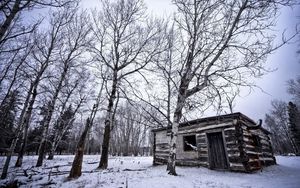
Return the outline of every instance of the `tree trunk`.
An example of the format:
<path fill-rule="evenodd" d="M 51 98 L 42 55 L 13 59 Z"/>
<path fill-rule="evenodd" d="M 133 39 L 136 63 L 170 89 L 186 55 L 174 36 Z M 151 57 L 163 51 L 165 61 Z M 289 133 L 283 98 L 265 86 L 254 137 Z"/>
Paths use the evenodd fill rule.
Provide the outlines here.
<path fill-rule="evenodd" d="M 28 106 L 31 94 L 31 90 L 33 86 L 31 85 L 29 90 L 27 94 L 26 100 L 25 100 L 24 104 L 20 117 L 18 124 L 18 127 L 16 129 L 16 134 L 12 141 L 11 146 L 10 144 L 9 152 L 8 152 L 4 167 L 3 168 L 2 172 L 1 179 L 5 179 L 7 176 L 7 174 L 11 157 L 14 151 L 20 135 L 21 135 L 22 131 L 22 124 L 25 114 L 27 107 Z"/>
<path fill-rule="evenodd" d="M 90 121 L 89 117 L 86 122 L 85 128 L 82 134 L 81 135 L 80 139 L 77 145 L 77 148 L 74 160 L 73 161 L 72 166 L 68 179 L 71 179 L 80 177 L 81 175 L 82 164 L 85 147 L 85 144 L 88 133 L 90 128 L 92 124 Z"/>
<path fill-rule="evenodd" d="M 23 135 L 23 139 L 21 149 L 18 154 L 18 156 L 17 160 L 15 164 L 15 167 L 21 167 L 22 165 L 24 153 L 26 149 L 27 143 L 28 130 L 28 126 L 29 124 L 25 126 Z"/>
<path fill-rule="evenodd" d="M 109 147 L 110 131 L 110 121 L 108 120 L 105 121 L 105 125 L 104 136 L 102 146 L 102 150 L 100 162 L 98 168 L 101 169 L 107 169 L 108 163 L 108 153 Z"/>
<path fill-rule="evenodd" d="M 6 18 L 4 22 L 0 28 L 0 44 L 2 43 L 2 39 L 3 40 L 6 33 L 14 19 L 18 12 L 19 10 L 20 12 L 20 6 L 21 0 L 16 0 L 12 9 L 10 13 Z"/>
<path fill-rule="evenodd" d="M 19 72 L 19 70 L 21 66 L 25 60 L 27 56 L 27 55 L 21 59 L 21 61 L 17 66 L 14 71 L 13 78 L 10 84 L 9 85 L 8 89 L 7 90 L 6 94 L 2 100 L 0 107 L 1 106 L 2 106 L 4 101 L 6 101 L 6 99 L 9 95 L 9 94 L 11 91 L 17 79 L 17 76 Z"/>
<path fill-rule="evenodd" d="M 32 96 L 31 100 L 30 100 L 28 108 L 25 114 L 24 121 L 22 123 L 24 128 L 23 139 L 23 140 L 20 152 L 18 153 L 18 157 L 16 162 L 15 167 L 21 167 L 22 165 L 23 157 L 26 149 L 27 143 L 28 132 L 30 119 L 31 117 L 33 107 L 37 94 L 37 89 L 39 81 L 39 77 L 38 80 L 34 85 Z"/>
<path fill-rule="evenodd" d="M 176 109 L 175 109 L 173 121 L 171 134 L 170 145 L 170 149 L 167 167 L 168 174 L 173 175 L 177 175 L 175 167 L 176 167 L 176 144 L 177 140 L 179 123 L 181 119 L 182 115 L 182 110 L 184 106 L 187 96 L 187 91 L 189 83 L 189 79 L 185 78 L 188 76 L 189 76 L 189 72 L 187 71 L 185 75 L 186 76 L 181 79 L 180 87 L 179 85 L 179 91 L 177 101 Z M 189 66 L 188 69 L 186 70 L 189 70 Z"/>
<path fill-rule="evenodd" d="M 64 62 L 64 69 L 61 75 L 59 83 L 56 89 L 49 107 L 45 122 L 43 129 L 42 139 L 39 146 L 38 158 L 37 162 L 36 167 L 42 166 L 44 157 L 45 150 L 48 131 L 50 123 L 53 113 L 56 101 L 58 97 L 58 95 L 62 87 L 63 81 L 64 81 L 67 74 L 69 68 L 68 63 L 70 62 Z"/>
<path fill-rule="evenodd" d="M 170 150 L 167 167 L 168 174 L 173 175 L 177 175 L 175 168 L 176 166 L 176 146 L 178 130 L 179 123 L 182 109 L 181 108 L 180 112 L 174 113 L 174 119 L 172 127 L 171 137 L 170 144 Z"/>
<path fill-rule="evenodd" d="M 50 160 L 53 160 L 54 158 L 55 148 L 53 147 L 52 146 L 49 152 L 48 158 L 46 159 Z"/>
<path fill-rule="evenodd" d="M 53 141 L 51 142 L 51 146 L 48 157 L 48 160 L 52 160 L 54 159 L 54 155 L 57 148 L 63 136 L 64 135 L 67 128 L 68 127 L 64 127 L 62 131 L 61 129 L 61 132 L 57 131 L 55 133 Z M 74 88 L 72 88 L 71 92 L 69 92 L 67 96 L 65 101 L 63 102 L 61 111 L 60 116 L 61 117 L 62 117 L 64 112 L 65 112 L 66 106 L 73 92 L 77 86 L 77 83 Z M 79 108 L 83 100 L 81 100 L 74 112 L 74 116 Z M 59 122 L 60 123 L 61 119 Z M 66 126 L 68 126 L 67 124 Z"/>
<path fill-rule="evenodd" d="M 12 155 L 16 146 L 18 139 L 17 138 L 13 139 L 13 140 L 8 153 L 7 156 L 5 163 L 3 167 L 2 173 L 1 175 L 1 179 L 5 179 L 7 177 L 7 173 L 8 171 L 9 165 L 11 158 Z"/>
<path fill-rule="evenodd" d="M 90 129 L 93 124 L 94 119 L 98 110 L 99 105 L 103 88 L 104 87 L 104 83 L 103 81 L 97 98 L 96 102 L 93 107 L 93 109 L 91 113 L 89 118 L 87 120 L 85 128 L 80 138 L 76 148 L 77 148 L 76 150 L 75 157 L 73 161 L 71 170 L 68 178 L 70 179 L 79 177 L 81 174 L 82 162 L 84 153 L 85 141 L 88 133 Z"/>
<path fill-rule="evenodd" d="M 46 142 L 46 138 L 42 138 L 42 140 L 39 146 L 38 151 L 38 159 L 36 165 L 36 167 L 38 167 L 42 166 L 44 157 L 45 157 L 44 153 L 45 153 Z"/>
<path fill-rule="evenodd" d="M 111 94 L 109 100 L 106 117 L 105 120 L 105 125 L 103 141 L 102 146 L 102 151 L 100 161 L 98 168 L 101 169 L 106 169 L 108 165 L 108 160 L 109 144 L 111 127 L 113 116 L 113 111 L 114 101 L 116 97 L 117 85 L 117 71 L 114 71 L 114 77 L 113 81 Z"/>

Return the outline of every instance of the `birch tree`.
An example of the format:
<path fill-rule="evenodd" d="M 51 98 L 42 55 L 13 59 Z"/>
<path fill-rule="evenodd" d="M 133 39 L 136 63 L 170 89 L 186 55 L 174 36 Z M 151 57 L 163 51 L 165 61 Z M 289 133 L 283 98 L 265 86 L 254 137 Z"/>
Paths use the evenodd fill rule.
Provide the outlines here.
<path fill-rule="evenodd" d="M 74 2 L 76 1 L 74 0 L 4 0 L 0 2 L 0 17 L 1 15 L 0 24 L 0 46 L 4 46 L 2 45 L 10 40 L 15 39 L 16 39 L 23 35 L 30 33 L 34 30 L 37 25 L 35 24 L 28 26 L 25 25 L 20 21 L 22 17 L 22 13 L 28 11 L 35 9 L 47 7 L 62 7 Z"/>
<path fill-rule="evenodd" d="M 84 64 L 85 62 L 82 57 L 85 51 L 85 46 L 87 46 L 89 42 L 88 36 L 90 31 L 88 21 L 86 14 L 83 12 L 79 14 L 77 11 L 76 7 L 74 8 L 67 8 L 61 12 L 57 12 L 54 18 L 57 22 L 61 22 L 65 23 L 64 27 L 61 34 L 61 45 L 57 55 L 57 59 L 59 71 L 59 75 L 57 80 L 53 81 L 53 92 L 50 101 L 48 109 L 48 113 L 46 117 L 43 129 L 43 133 L 41 142 L 39 148 L 39 154 L 36 166 L 41 166 L 43 162 L 45 146 L 47 138 L 49 127 L 55 107 L 59 94 L 64 86 L 65 81 L 67 76 L 70 71 L 81 64 Z"/>
<path fill-rule="evenodd" d="M 299 105 L 300 105 L 300 76 L 297 76 L 297 78 L 289 80 L 288 81 L 288 88 L 287 90 L 289 94 L 293 96 L 293 100 Z"/>
<path fill-rule="evenodd" d="M 266 72 L 265 65 L 266 56 L 280 46 L 272 46 L 275 36 L 270 33 L 275 25 L 279 10 L 281 5 L 289 5 L 293 2 L 286 0 L 275 1 L 229 0 L 224 1 L 216 0 L 206 0 L 202 1 L 196 0 L 175 0 L 173 1 L 177 8 L 177 12 L 175 17 L 176 27 L 181 33 L 178 37 L 181 40 L 178 52 L 183 57 L 179 60 L 181 65 L 178 69 L 179 82 L 178 83 L 178 91 L 173 118 L 171 135 L 170 150 L 167 169 L 169 174 L 176 175 L 175 165 L 176 159 L 176 145 L 179 125 L 185 105 L 190 101 L 202 100 L 206 102 L 213 101 L 220 103 L 231 88 L 254 85 L 250 78 L 262 76 Z"/>
<path fill-rule="evenodd" d="M 266 114 L 265 122 L 267 127 L 270 131 L 272 133 L 271 137 L 272 143 L 273 141 L 275 148 L 274 146 L 275 151 L 281 154 L 292 153 L 297 153 L 297 149 L 291 134 L 290 135 L 289 127 L 289 123 L 288 106 L 286 102 L 278 100 L 272 100 L 271 103 L 272 108 L 268 114 Z"/>
<path fill-rule="evenodd" d="M 23 137 L 21 149 L 18 154 L 18 158 L 16 162 L 15 166 L 18 167 L 22 166 L 23 157 L 27 143 L 27 139 L 29 126 L 32 113 L 36 99 L 39 93 L 38 91 L 42 80 L 47 78 L 50 76 L 45 73 L 48 68 L 55 60 L 52 55 L 57 52 L 60 38 L 60 34 L 62 30 L 62 28 L 65 24 L 64 22 L 60 22 L 56 20 L 50 23 L 50 28 L 49 32 L 42 33 L 38 33 L 34 36 L 35 40 L 34 45 L 34 49 L 31 54 L 31 57 L 27 65 L 29 68 L 27 75 L 30 80 L 30 85 L 28 93 L 29 101 L 27 106 L 24 106 L 26 110 L 25 114 L 21 118 L 21 126 L 23 129 Z"/>
<path fill-rule="evenodd" d="M 30 50 L 30 55 L 31 59 L 26 63 L 27 71 L 24 71 L 25 77 L 30 80 L 30 86 L 29 86 L 25 102 L 24 103 L 23 108 L 18 121 L 16 131 L 16 135 L 13 140 L 10 147 L 5 164 L 5 166 L 1 177 L 5 178 L 7 173 L 8 167 L 12 153 L 13 153 L 19 138 L 23 130 L 24 130 L 22 143 L 21 150 L 18 155 L 18 159 L 15 166 L 21 166 L 22 164 L 23 157 L 27 142 L 27 137 L 30 119 L 35 101 L 38 94 L 38 87 L 43 76 L 50 63 L 54 61 L 53 55 L 58 48 L 58 43 L 60 39 L 61 35 L 62 28 L 66 23 L 62 20 L 57 19 L 53 19 L 50 23 L 50 27 L 49 32 L 42 33 L 42 32 L 33 35 L 34 39 L 34 49 Z"/>
<path fill-rule="evenodd" d="M 77 69 L 76 72 L 71 72 L 66 81 L 64 88 L 62 89 L 61 96 L 59 100 L 61 101 L 60 108 L 60 112 L 56 121 L 53 128 L 50 141 L 50 149 L 48 157 L 48 160 L 52 160 L 54 158 L 54 154 L 62 139 L 72 127 L 75 120 L 75 116 L 84 103 L 86 103 L 87 93 L 86 88 L 86 82 L 88 82 L 88 78 L 87 74 L 83 72 L 79 72 Z M 69 107 L 67 108 L 68 103 Z"/>
<path fill-rule="evenodd" d="M 89 132 L 93 124 L 97 113 L 101 104 L 102 100 L 103 91 L 104 87 L 104 80 L 103 80 L 99 91 L 92 109 L 89 116 L 86 120 L 86 121 L 83 132 L 81 134 L 76 147 L 75 155 L 70 172 L 68 178 L 71 179 L 80 177 L 82 173 L 81 173 L 83 157 L 86 143 L 86 140 Z"/>
<path fill-rule="evenodd" d="M 121 84 L 125 82 L 132 74 L 137 73 L 137 74 L 160 53 L 160 38 L 161 24 L 152 20 L 148 21 L 145 15 L 145 6 L 141 0 L 135 0 L 131 1 L 127 0 L 119 0 L 115 2 L 111 2 L 104 0 L 102 3 L 102 10 L 93 13 L 93 31 L 95 38 L 95 45 L 92 49 L 95 56 L 95 59 L 106 66 L 111 77 L 107 81 L 106 87 L 108 98 L 105 120 L 104 136 L 102 146 L 102 151 L 99 168 L 106 169 L 108 164 L 108 158 L 110 135 L 113 116 L 113 109 L 115 102 L 116 96 Z"/>

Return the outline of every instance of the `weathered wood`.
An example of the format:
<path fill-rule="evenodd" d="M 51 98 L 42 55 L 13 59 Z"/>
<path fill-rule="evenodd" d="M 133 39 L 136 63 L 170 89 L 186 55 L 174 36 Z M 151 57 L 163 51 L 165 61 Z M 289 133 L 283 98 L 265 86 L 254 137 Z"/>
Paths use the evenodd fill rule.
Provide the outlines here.
<path fill-rule="evenodd" d="M 146 171 L 148 169 L 129 169 L 127 168 L 122 171 Z"/>
<path fill-rule="evenodd" d="M 206 143 L 206 138 L 202 138 L 200 139 L 198 138 L 196 139 L 197 143 Z"/>
<path fill-rule="evenodd" d="M 218 133 L 211 133 L 206 136 L 208 136 L 209 148 L 209 159 L 210 167 L 213 169 L 227 169 L 228 167 L 225 151 L 222 134 L 221 132 L 216 132 Z"/>
<path fill-rule="evenodd" d="M 261 130 L 253 121 L 243 115 L 224 120 L 220 119 L 217 121 L 209 121 L 193 122 L 190 126 L 186 124 L 179 128 L 178 138 L 176 143 L 178 152 L 177 153 L 177 159 L 176 164 L 185 165 L 204 166 L 214 168 L 214 166 L 220 158 L 224 161 L 221 163 L 222 169 L 227 163 L 227 168 L 234 171 L 250 172 L 261 168 L 265 165 L 275 164 L 276 162 L 274 157 L 270 139 L 265 130 Z M 160 135 L 158 140 L 156 138 L 156 145 L 155 164 L 162 164 L 166 162 L 166 154 L 169 147 L 170 134 L 168 129 L 163 129 L 159 131 L 154 132 Z M 184 136 L 187 136 L 195 134 L 197 151 L 184 151 Z M 211 141 L 210 136 L 217 133 L 215 132 L 224 133 L 219 135 L 219 141 Z M 220 144 L 213 144 L 216 148 L 209 148 L 210 142 Z"/>
<path fill-rule="evenodd" d="M 223 123 L 215 125 L 211 125 L 203 127 L 193 128 L 195 129 L 183 130 L 179 130 L 179 134 L 193 133 L 197 133 L 202 131 L 207 130 L 226 127 L 233 125 L 231 124 L 233 123 L 229 122 L 227 123 Z"/>
<path fill-rule="evenodd" d="M 245 172 L 246 171 L 244 165 L 241 163 L 230 163 L 230 168 L 232 171 L 236 171 Z"/>
<path fill-rule="evenodd" d="M 157 164 L 156 163 L 156 138 L 157 140 L 156 134 L 157 133 L 153 132 L 153 148 L 152 146 L 153 150 L 153 165 Z"/>

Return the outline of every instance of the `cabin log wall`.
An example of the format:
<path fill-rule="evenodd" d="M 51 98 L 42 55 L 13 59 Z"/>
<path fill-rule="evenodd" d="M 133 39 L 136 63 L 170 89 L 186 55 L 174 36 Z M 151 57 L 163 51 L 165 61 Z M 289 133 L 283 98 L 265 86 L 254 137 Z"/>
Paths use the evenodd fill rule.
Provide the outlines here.
<path fill-rule="evenodd" d="M 155 132 L 154 135 L 155 135 L 154 140 L 155 138 L 153 149 L 154 147 L 154 151 L 153 152 L 155 156 L 154 155 L 154 159 L 153 164 L 155 165 L 162 164 L 166 164 L 168 160 L 169 152 L 169 146 L 170 138 L 171 137 L 167 136 L 167 130 L 163 130 L 165 131 Z"/>
<path fill-rule="evenodd" d="M 228 163 L 228 169 L 232 171 L 250 172 L 261 169 L 264 166 L 276 164 L 275 158 L 273 154 L 273 151 L 268 132 L 261 128 L 256 126 L 255 124 L 242 117 L 223 119 L 216 121 L 207 121 L 179 127 L 177 142 L 177 147 L 176 164 L 186 166 L 197 166 L 210 167 L 209 162 L 209 153 L 207 135 L 209 133 L 218 132 L 222 132 L 226 156 Z M 154 158 L 153 164 L 167 164 L 169 153 L 170 129 L 164 129 L 162 130 L 154 131 L 154 144 L 153 148 Z M 184 147 L 183 136 L 196 135 L 196 144 L 197 150 L 191 151 L 184 151 Z M 260 142 L 260 148 L 256 147 L 254 139 L 258 137 Z"/>

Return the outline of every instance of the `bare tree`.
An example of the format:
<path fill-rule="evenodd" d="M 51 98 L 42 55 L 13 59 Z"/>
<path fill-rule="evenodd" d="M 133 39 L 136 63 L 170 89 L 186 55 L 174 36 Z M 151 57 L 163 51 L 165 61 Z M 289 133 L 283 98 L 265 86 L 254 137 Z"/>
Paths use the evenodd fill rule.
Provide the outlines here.
<path fill-rule="evenodd" d="M 65 23 L 64 22 L 56 23 L 52 22 L 51 28 L 48 33 L 44 33 L 36 34 L 35 39 L 35 48 L 32 53 L 31 58 L 27 66 L 32 69 L 28 71 L 35 73 L 26 75 L 33 78 L 30 85 L 29 92 L 31 94 L 30 98 L 29 105 L 22 121 L 22 126 L 24 130 L 22 144 L 21 149 L 18 154 L 18 158 L 16 162 L 15 166 L 18 167 L 22 166 L 23 157 L 27 143 L 27 139 L 29 126 L 33 108 L 35 101 L 36 103 L 36 98 L 38 94 L 38 88 L 40 85 L 41 80 L 46 78 L 50 75 L 45 75 L 45 73 L 50 64 L 53 63 L 53 55 L 58 49 L 57 45 L 59 41 L 60 33 Z"/>
<path fill-rule="evenodd" d="M 288 119 L 289 123 L 288 125 L 289 131 L 290 136 L 291 134 L 291 142 L 293 145 L 294 151 L 296 155 L 300 155 L 300 118 L 300 113 L 297 106 L 293 103 L 290 101 L 288 104 L 287 111 L 288 109 Z"/>
<path fill-rule="evenodd" d="M 165 50 L 161 53 L 159 58 L 157 62 L 156 62 L 151 70 L 151 73 L 156 72 L 155 77 L 150 80 L 148 84 L 151 89 L 147 89 L 145 92 L 147 95 L 145 100 L 137 94 L 134 95 L 150 107 L 151 108 L 142 108 L 148 114 L 152 114 L 148 110 L 155 110 L 161 116 L 152 116 L 153 120 L 157 121 L 159 126 L 172 126 L 171 115 L 172 111 L 174 108 L 174 94 L 176 90 L 176 78 L 178 62 L 174 60 L 177 59 L 176 47 L 178 44 L 176 38 L 176 34 L 173 25 L 169 28 L 165 27 L 164 36 L 165 40 L 163 45 Z M 152 93 L 147 90 L 154 91 L 159 90 L 159 93 Z"/>
<path fill-rule="evenodd" d="M 59 52 L 58 50 L 57 59 L 59 68 L 62 69 L 58 78 L 54 83 L 54 90 L 49 104 L 48 111 L 45 121 L 43 129 L 43 133 L 41 142 L 39 148 L 39 155 L 36 166 L 41 166 L 43 162 L 45 146 L 49 127 L 50 123 L 58 96 L 62 89 L 68 73 L 73 68 L 84 62 L 82 60 L 82 56 L 84 53 L 85 46 L 89 44 L 88 35 L 90 30 L 89 28 L 88 19 L 85 12 L 77 14 L 77 9 L 71 8 L 67 8 L 61 12 L 57 12 L 57 13 L 52 21 L 60 23 L 60 22 L 64 23 L 64 27 L 61 34 L 61 46 Z"/>
<path fill-rule="evenodd" d="M 109 69 L 109 73 L 111 76 L 108 80 L 106 87 L 108 94 L 108 105 L 106 111 L 104 135 L 102 146 L 102 153 L 99 168 L 106 169 L 108 164 L 108 157 L 110 134 L 113 116 L 113 108 L 115 103 L 116 95 L 120 87 L 122 81 L 124 82 L 130 76 L 135 73 L 138 73 L 160 53 L 160 36 L 159 34 L 161 30 L 160 23 L 153 21 L 146 21 L 145 10 L 144 3 L 140 0 L 135 0 L 131 1 L 127 0 L 121 0 L 114 2 L 107 1 L 102 1 L 102 9 L 99 13 L 94 12 L 93 17 L 94 22 L 93 26 L 93 30 L 95 38 L 95 47 L 92 49 L 95 55 L 95 59 L 104 64 Z"/>
<path fill-rule="evenodd" d="M 34 45 L 31 38 L 33 38 L 33 34 L 31 34 L 25 37 L 19 42 L 23 47 L 19 49 L 5 55 L 0 56 L 1 61 L 0 66 L 0 89 L 1 87 L 0 92 L 3 93 L 1 104 L 1 105 L 8 95 L 12 90 L 19 87 L 23 87 L 24 83 L 25 82 L 21 82 L 22 79 L 27 80 L 26 76 L 22 75 L 22 70 L 27 68 L 26 67 L 26 62 L 29 55 L 32 51 Z"/>
<path fill-rule="evenodd" d="M 61 106 L 60 112 L 56 121 L 54 125 L 56 127 L 52 131 L 50 142 L 50 149 L 49 153 L 48 160 L 52 160 L 54 158 L 54 154 L 62 139 L 67 132 L 71 129 L 77 113 L 80 108 L 86 101 L 86 82 L 88 81 L 88 77 L 85 71 L 79 73 L 77 69 L 76 72 L 71 72 L 72 77 L 69 75 L 66 80 L 64 87 L 62 90 L 60 99 L 61 103 L 57 106 Z M 75 104 L 74 110 L 71 106 Z M 68 103 L 69 107 L 67 108 Z"/>
<path fill-rule="evenodd" d="M 178 68 L 179 76 L 178 91 L 173 119 L 171 135 L 170 151 L 167 170 L 172 175 L 176 175 L 175 165 L 176 157 L 176 145 L 179 123 L 182 117 L 183 110 L 188 101 L 195 101 L 196 98 L 207 102 L 211 100 L 220 104 L 228 90 L 240 86 L 250 86 L 254 84 L 249 78 L 262 76 L 265 72 L 264 63 L 267 56 L 279 46 L 272 47 L 274 36 L 270 33 L 273 27 L 281 5 L 290 5 L 291 1 L 286 0 L 278 1 L 267 1 L 233 0 L 224 1 L 216 0 L 212 1 L 184 0 L 174 0 L 173 2 L 177 7 L 178 11 L 175 17 L 176 27 L 181 33 L 179 37 L 181 46 L 178 51 L 181 55 L 180 62 L 181 66 Z"/>
<path fill-rule="evenodd" d="M 0 46 L 1 46 L 6 42 L 10 40 L 15 39 L 23 35 L 30 33 L 34 30 L 37 25 L 33 23 L 33 26 L 20 26 L 20 22 L 21 14 L 26 11 L 49 6 L 54 7 L 60 7 L 67 6 L 72 3 L 77 1 L 75 0 L 4 0 L 0 2 L 0 15 L 3 19 L 0 20 Z"/>
<path fill-rule="evenodd" d="M 275 146 L 274 148 L 276 152 L 281 154 L 292 153 L 297 153 L 295 144 L 291 137 L 291 135 L 289 131 L 289 123 L 288 108 L 287 103 L 284 102 L 284 101 L 274 100 L 271 102 L 272 108 L 268 114 L 266 114 L 265 122 L 267 127 L 270 131 L 272 133 L 271 138 L 271 139 Z"/>
<path fill-rule="evenodd" d="M 56 20 L 51 23 L 51 28 L 49 32 L 44 34 L 40 33 L 35 35 L 34 44 L 35 48 L 31 50 L 30 56 L 33 57 L 26 64 L 29 69 L 28 72 L 24 72 L 26 78 L 34 78 L 30 81 L 30 85 L 28 90 L 27 95 L 23 108 L 21 115 L 20 114 L 18 125 L 16 129 L 16 135 L 11 144 L 9 153 L 6 160 L 5 167 L 2 173 L 2 177 L 5 178 L 10 160 L 12 154 L 16 146 L 18 140 L 23 130 L 24 130 L 23 139 L 21 150 L 19 153 L 17 162 L 15 166 L 21 166 L 27 140 L 27 135 L 31 116 L 33 107 L 38 93 L 37 89 L 44 74 L 51 61 L 53 61 L 52 56 L 55 50 L 57 50 L 57 44 L 59 40 L 59 34 L 62 28 L 66 24 L 61 20 Z M 27 73 L 29 72 L 34 72 L 33 73 Z"/>
<path fill-rule="evenodd" d="M 147 134 L 149 129 L 153 127 L 152 120 L 149 116 L 145 115 L 143 108 L 140 106 L 145 105 L 138 102 L 136 103 L 130 103 L 127 101 L 124 105 L 120 104 L 117 110 L 116 109 L 115 117 L 111 131 L 110 152 L 111 155 L 126 156 L 144 154 L 142 151 L 143 146 L 147 146 L 149 135 Z"/>
<path fill-rule="evenodd" d="M 76 151 L 74 159 L 72 165 L 70 173 L 68 178 L 70 179 L 77 178 L 81 176 L 82 162 L 85 148 L 86 140 L 88 134 L 94 122 L 94 120 L 99 109 L 99 107 L 101 103 L 103 90 L 104 88 L 104 81 L 103 79 L 99 92 L 92 109 L 90 114 L 88 118 L 86 119 L 86 123 L 83 131 L 80 137 L 76 147 Z"/>
<path fill-rule="evenodd" d="M 288 81 L 288 93 L 293 96 L 294 101 L 298 104 L 300 104 L 300 77 L 299 75 L 296 79 L 292 79 Z"/>

